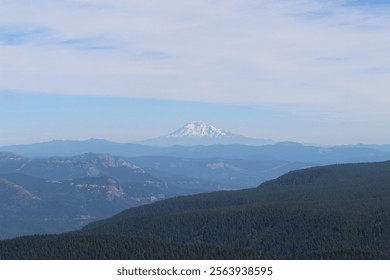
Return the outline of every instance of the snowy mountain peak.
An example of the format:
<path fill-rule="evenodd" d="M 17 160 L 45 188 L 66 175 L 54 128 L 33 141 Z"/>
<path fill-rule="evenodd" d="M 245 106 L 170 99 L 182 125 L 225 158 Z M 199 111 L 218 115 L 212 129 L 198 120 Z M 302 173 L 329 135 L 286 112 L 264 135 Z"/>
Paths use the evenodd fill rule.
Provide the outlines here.
<path fill-rule="evenodd" d="M 208 137 L 213 138 L 230 135 L 230 133 L 205 123 L 201 122 L 194 122 L 186 124 L 186 125 L 170 134 L 169 137 Z"/>
<path fill-rule="evenodd" d="M 191 122 L 178 129 L 172 133 L 164 136 L 145 140 L 138 143 L 151 146 L 170 146 L 179 145 L 186 146 L 207 145 L 230 144 L 259 145 L 273 143 L 272 140 L 250 138 L 242 135 L 231 133 L 202 122 Z"/>

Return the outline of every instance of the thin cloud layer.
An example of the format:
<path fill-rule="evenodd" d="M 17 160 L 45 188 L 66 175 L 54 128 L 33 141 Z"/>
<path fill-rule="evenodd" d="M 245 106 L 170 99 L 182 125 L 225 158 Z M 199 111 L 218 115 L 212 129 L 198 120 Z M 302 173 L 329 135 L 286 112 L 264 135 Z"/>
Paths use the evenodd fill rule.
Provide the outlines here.
<path fill-rule="evenodd" d="M 386 90 L 390 85 L 390 38 L 387 33 L 390 28 L 390 7 L 381 1 L 340 1 L 292 0 L 258 1 L 250 0 L 208 1 L 204 0 L 190 1 L 91 1 L 87 0 L 47 1 L 10 1 L 0 0 L 0 90 L 16 92 L 38 92 L 51 94 L 99 95 L 241 104 L 254 104 L 272 106 L 314 106 L 352 113 L 387 114 L 390 103 Z"/>

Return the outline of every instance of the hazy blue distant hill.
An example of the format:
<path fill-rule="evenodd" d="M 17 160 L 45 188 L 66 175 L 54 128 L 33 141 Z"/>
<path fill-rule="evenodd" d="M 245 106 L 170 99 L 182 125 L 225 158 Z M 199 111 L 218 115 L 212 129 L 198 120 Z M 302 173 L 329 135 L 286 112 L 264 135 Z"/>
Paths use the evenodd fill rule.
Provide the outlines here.
<path fill-rule="evenodd" d="M 164 194 L 162 190 L 151 185 L 137 184 L 122 184 L 111 177 L 88 177 L 64 180 L 48 180 L 19 173 L 0 174 L 0 239 L 31 234 L 56 233 L 79 229 L 88 222 L 108 217 L 125 209 L 164 198 Z"/>
<path fill-rule="evenodd" d="M 113 177 L 121 183 L 134 186 L 143 185 L 148 182 L 149 187 L 154 186 L 163 189 L 165 195 L 169 196 L 181 194 L 189 194 L 226 189 L 236 189 L 252 187 L 264 181 L 275 178 L 288 171 L 315 165 L 314 163 L 294 162 L 279 160 L 250 160 L 215 158 L 186 158 L 162 156 L 130 157 L 121 157 L 104 154 L 95 154 L 91 153 L 68 157 L 29 158 L 6 152 L 0 152 L 0 173 L 21 173 L 50 180 L 58 180 L 73 179 L 83 177 L 104 176 Z"/>
<path fill-rule="evenodd" d="M 389 152 L 390 152 L 390 144 L 379 145 L 371 144 L 359 144 L 355 145 L 350 145 L 350 147 L 366 148 L 380 151 Z"/>
<path fill-rule="evenodd" d="M 165 154 L 170 156 L 192 158 L 218 158 L 256 160 L 284 160 L 292 162 L 306 162 L 320 164 L 324 164 L 358 162 L 370 162 L 390 160 L 390 153 L 367 148 L 334 146 L 336 147 L 320 147 L 304 145 L 299 143 L 291 142 L 281 142 L 276 144 L 259 146 L 237 145 L 223 145 L 195 146 L 191 147 L 175 146 L 167 149 Z"/>
<path fill-rule="evenodd" d="M 74 181 L 65 181 L 49 182 L 40 178 L 36 178 L 21 174 L 8 174 L 6 175 L 0 175 L 0 209 L 1 213 L 0 218 L 0 239 L 8 238 L 23 235 L 41 233 L 58 233 L 77 228 L 95 219 L 105 217 L 116 212 L 108 208 L 102 201 L 107 199 L 108 188 L 116 189 L 115 180 L 109 184 L 105 183 L 97 184 L 96 180 L 90 183 L 90 190 L 87 186 L 88 182 L 83 183 L 85 187 L 77 187 Z M 91 205 L 88 203 L 93 200 L 101 205 L 99 210 L 97 204 Z M 119 211 L 121 207 L 113 206 Z M 102 211 L 107 213 L 102 215 Z M 92 206 L 94 210 L 90 209 Z"/>
<path fill-rule="evenodd" d="M 55 140 L 47 142 L 20 145 L 6 146 L 0 147 L 0 151 L 6 151 L 16 153 L 24 156 L 33 157 L 67 156 L 72 156 L 87 153 L 105 153 L 115 155 L 126 155 L 137 156 L 153 154 L 159 154 L 160 149 L 132 143 L 118 143 L 100 139 L 91 139 L 82 141 L 70 140 Z"/>
<path fill-rule="evenodd" d="M 385 148 L 381 149 L 377 147 L 355 146 L 345 146 L 323 147 L 312 146 L 291 142 L 282 142 L 273 144 L 258 146 L 254 146 L 238 144 L 183 146 L 177 145 L 169 147 L 154 147 L 136 144 L 123 144 L 110 142 L 102 140 L 88 140 L 86 141 L 56 141 L 27 145 L 23 145 L 0 147 L 0 151 L 16 153 L 23 156 L 38 157 L 61 156 L 73 156 L 85 153 L 107 153 L 115 156 L 128 157 L 151 156 L 160 156 L 188 158 L 218 158 L 231 159 L 254 160 L 283 160 L 293 162 L 303 162 L 319 164 L 345 163 L 352 162 L 370 162 L 390 160 L 390 153 Z"/>
<path fill-rule="evenodd" d="M 154 177 L 140 168 L 123 159 L 104 154 L 86 154 L 74 157 L 30 158 L 23 157 L 15 154 L 0 152 L 0 239 L 29 234 L 56 233 L 77 229 L 89 221 L 109 216 L 127 208 L 165 198 L 172 195 L 164 182 Z"/>
<path fill-rule="evenodd" d="M 108 154 L 98 154 L 89 153 L 70 157 L 34 158 L 25 163 L 18 168 L 17 171 L 25 174 L 45 178 L 49 180 L 68 179 L 91 176 L 108 176 L 116 178 L 116 179 L 121 182 L 157 181 L 157 179 L 146 173 L 143 169 L 120 157 L 115 157 Z"/>
<path fill-rule="evenodd" d="M 165 180 L 169 186 L 169 178 L 175 179 L 179 177 L 193 178 L 207 182 L 213 182 L 219 185 L 218 189 L 239 189 L 257 186 L 258 184 L 267 180 L 273 179 L 289 171 L 297 169 L 305 168 L 316 165 L 312 163 L 294 162 L 279 160 L 249 160 L 235 159 L 213 158 L 200 158 L 160 157 L 148 156 L 150 157 L 140 157 L 128 158 L 129 161 L 141 167 L 149 173 L 156 177 Z M 208 190 L 218 190 L 209 188 Z"/>

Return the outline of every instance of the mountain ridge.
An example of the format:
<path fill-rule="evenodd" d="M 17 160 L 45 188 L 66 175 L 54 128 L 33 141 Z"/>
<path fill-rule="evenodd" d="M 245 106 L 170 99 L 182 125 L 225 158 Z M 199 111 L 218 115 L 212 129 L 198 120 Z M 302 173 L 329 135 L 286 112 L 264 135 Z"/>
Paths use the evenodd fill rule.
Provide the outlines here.
<path fill-rule="evenodd" d="M 90 140 L 85 141 L 59 140 L 25 145 L 5 146 L 0 148 L 1 153 L 0 158 L 13 157 L 10 153 L 33 158 L 41 158 L 57 156 L 74 156 L 87 153 L 106 154 L 110 154 L 114 156 L 127 157 L 164 156 L 169 157 L 194 158 L 216 158 L 233 159 L 256 160 L 284 160 L 296 162 L 307 162 L 318 165 L 338 163 L 357 162 L 369 162 L 382 161 L 390 159 L 390 145 L 354 145 L 332 146 L 327 147 L 307 145 L 295 142 L 280 142 L 272 144 L 262 145 L 226 144 L 198 145 L 193 146 L 177 145 L 166 147 L 161 146 L 159 147 L 140 144 L 128 143 L 118 143 L 105 140 Z"/>

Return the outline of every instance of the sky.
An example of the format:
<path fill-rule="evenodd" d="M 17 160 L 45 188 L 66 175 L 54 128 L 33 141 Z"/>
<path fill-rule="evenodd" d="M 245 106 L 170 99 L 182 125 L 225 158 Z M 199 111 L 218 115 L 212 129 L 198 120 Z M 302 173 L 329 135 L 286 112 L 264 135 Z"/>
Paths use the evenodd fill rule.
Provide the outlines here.
<path fill-rule="evenodd" d="M 390 6 L 389 0 L 271 0 L 114 0 L 64 0 L 60 1 L 38 0 L 0 0 L 0 145 L 31 143 L 61 139 L 82 140 L 92 138 L 100 138 L 120 142 L 131 142 L 168 134 L 189 122 L 202 121 L 228 131 L 252 137 L 332 145 L 341 144 L 370 143 L 382 144 L 390 142 Z"/>

